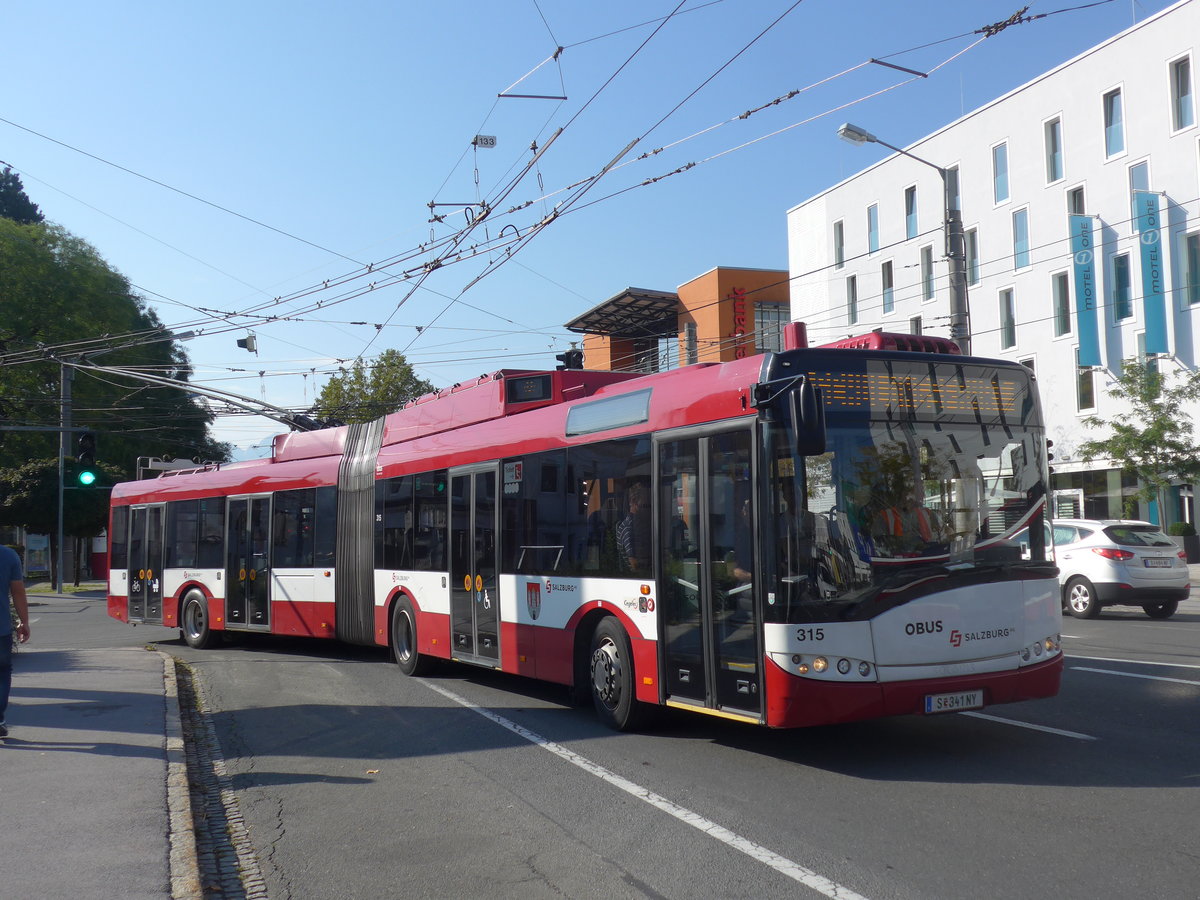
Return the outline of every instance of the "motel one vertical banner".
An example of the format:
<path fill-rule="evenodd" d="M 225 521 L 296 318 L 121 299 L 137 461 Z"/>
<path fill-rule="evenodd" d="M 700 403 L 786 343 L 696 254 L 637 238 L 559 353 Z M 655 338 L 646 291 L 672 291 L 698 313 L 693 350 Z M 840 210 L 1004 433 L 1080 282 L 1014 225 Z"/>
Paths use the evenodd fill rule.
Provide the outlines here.
<path fill-rule="evenodd" d="M 1138 190 L 1133 192 L 1136 217 L 1136 230 L 1139 238 L 1143 302 L 1145 321 L 1145 353 L 1150 354 L 1169 352 L 1167 334 L 1165 301 L 1163 289 L 1163 264 L 1160 234 L 1159 194 Z"/>
<path fill-rule="evenodd" d="M 1074 214 L 1069 216 L 1074 272 L 1074 289 L 1079 339 L 1078 366 L 1098 366 L 1102 364 L 1100 352 L 1098 324 L 1098 300 L 1095 273 L 1095 255 L 1092 216 Z"/>

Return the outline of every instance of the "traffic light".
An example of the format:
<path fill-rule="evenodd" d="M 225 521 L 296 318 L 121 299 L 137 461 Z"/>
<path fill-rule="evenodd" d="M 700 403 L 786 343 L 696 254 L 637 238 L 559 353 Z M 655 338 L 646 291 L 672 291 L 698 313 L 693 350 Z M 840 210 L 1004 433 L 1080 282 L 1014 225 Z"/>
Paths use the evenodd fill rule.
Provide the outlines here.
<path fill-rule="evenodd" d="M 558 370 L 583 370 L 584 355 L 582 350 L 576 349 L 572 349 L 556 355 L 556 359 L 561 363 L 555 368 Z"/>
<path fill-rule="evenodd" d="M 95 457 L 96 441 L 94 432 L 82 432 L 78 438 L 76 463 L 76 479 L 81 486 L 90 486 L 96 482 L 98 475 Z"/>

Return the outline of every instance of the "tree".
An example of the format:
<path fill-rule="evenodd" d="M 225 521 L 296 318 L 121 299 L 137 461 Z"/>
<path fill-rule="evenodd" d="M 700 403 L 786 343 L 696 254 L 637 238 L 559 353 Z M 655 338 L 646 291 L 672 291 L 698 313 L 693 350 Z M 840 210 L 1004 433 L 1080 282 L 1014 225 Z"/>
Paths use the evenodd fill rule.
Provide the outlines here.
<path fill-rule="evenodd" d="M 1108 388 L 1108 396 L 1117 401 L 1121 410 L 1110 418 L 1091 416 L 1083 420 L 1086 427 L 1108 430 L 1108 437 L 1082 442 L 1079 448 L 1081 455 L 1089 462 L 1098 457 L 1111 459 L 1125 472 L 1136 475 L 1139 481 L 1138 497 L 1147 502 L 1157 499 L 1161 502 L 1165 490 L 1173 483 L 1200 481 L 1200 449 L 1196 442 L 1191 416 L 1184 407 L 1200 398 L 1200 370 L 1190 371 L 1170 380 L 1152 364 L 1132 359 L 1125 361 L 1121 374 Z"/>
<path fill-rule="evenodd" d="M 7 364 L 0 367 L 0 416 L 10 425 L 56 426 L 59 422 L 60 362 L 41 353 L 41 348 L 64 359 L 79 359 L 68 347 L 55 351 L 57 345 L 86 342 L 96 365 L 125 365 L 186 381 L 191 373 L 188 357 L 122 275 L 110 267 L 90 245 L 55 224 L 22 224 L 0 217 L 0 356 Z M 150 386 L 142 382 L 100 373 L 77 372 L 72 385 L 72 424 L 97 433 L 98 459 L 121 467 L 123 477 L 133 477 L 138 456 L 151 456 L 224 460 L 229 448 L 208 436 L 213 415 L 183 388 Z M 27 460 L 59 456 L 57 433 L 0 432 L 0 470 L 17 468 Z"/>
<path fill-rule="evenodd" d="M 45 220 L 37 205 L 32 202 L 25 193 L 20 177 L 6 166 L 0 174 L 0 218 L 6 218 L 21 224 L 40 224 Z"/>
<path fill-rule="evenodd" d="M 349 422 L 366 422 L 399 409 L 408 401 L 434 390 L 432 383 L 417 377 L 411 366 L 399 351 L 391 349 L 385 351 L 368 367 L 361 359 L 356 361 L 349 371 L 331 377 L 323 388 L 312 409 L 318 417 Z"/>

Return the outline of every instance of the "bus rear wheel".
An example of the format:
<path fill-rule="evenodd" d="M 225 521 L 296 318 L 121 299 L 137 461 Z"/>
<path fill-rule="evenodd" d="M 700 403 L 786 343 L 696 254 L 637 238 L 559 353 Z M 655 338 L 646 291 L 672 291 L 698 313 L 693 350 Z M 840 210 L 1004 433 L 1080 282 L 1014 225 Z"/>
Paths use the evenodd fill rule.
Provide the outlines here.
<path fill-rule="evenodd" d="M 217 636 L 210 628 L 207 599 L 201 591 L 193 589 L 186 593 L 182 602 L 180 617 L 180 630 L 182 638 L 188 646 L 198 649 L 207 649 L 215 644 Z"/>
<path fill-rule="evenodd" d="M 436 665 L 436 659 L 429 656 L 418 653 L 417 628 L 415 614 L 410 600 L 405 595 L 397 599 L 393 609 L 392 622 L 392 645 L 394 658 L 401 672 L 409 676 L 424 676 L 432 673 Z"/>
<path fill-rule="evenodd" d="M 596 627 L 591 644 L 590 680 L 594 706 L 601 721 L 615 730 L 623 731 L 635 730 L 649 719 L 649 707 L 636 699 L 633 660 L 630 639 L 615 617 L 610 616 L 603 619 Z"/>

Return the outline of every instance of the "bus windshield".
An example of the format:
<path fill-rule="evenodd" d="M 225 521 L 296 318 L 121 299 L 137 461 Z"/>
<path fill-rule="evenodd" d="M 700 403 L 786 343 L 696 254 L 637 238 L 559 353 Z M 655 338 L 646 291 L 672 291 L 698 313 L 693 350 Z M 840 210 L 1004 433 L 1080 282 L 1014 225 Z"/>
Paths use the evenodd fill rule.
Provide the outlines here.
<path fill-rule="evenodd" d="M 815 372 L 808 375 L 822 386 L 827 420 L 827 453 L 803 458 L 794 454 L 789 424 L 775 424 L 770 432 L 772 463 L 768 479 L 769 521 L 762 524 L 773 574 L 765 605 L 767 621 L 836 621 L 867 617 L 928 593 L 977 583 L 1048 575 L 1043 522 L 1046 492 L 1045 437 L 1031 378 L 1025 370 L 971 363 L 911 361 L 891 357 L 862 359 L 859 371 L 835 375 Z"/>

